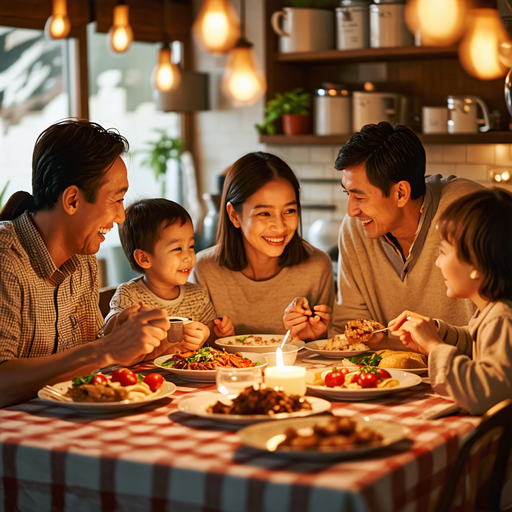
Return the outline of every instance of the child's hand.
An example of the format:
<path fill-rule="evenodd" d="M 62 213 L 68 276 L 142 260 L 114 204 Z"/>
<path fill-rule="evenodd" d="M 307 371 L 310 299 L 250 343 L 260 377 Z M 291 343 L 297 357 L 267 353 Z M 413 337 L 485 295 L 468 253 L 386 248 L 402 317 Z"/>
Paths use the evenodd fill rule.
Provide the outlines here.
<path fill-rule="evenodd" d="M 312 311 L 308 310 L 304 310 L 301 306 L 294 306 L 290 305 L 285 311 L 283 318 L 284 325 L 286 329 L 291 331 L 291 335 L 298 337 L 305 341 L 313 340 L 317 339 L 327 331 L 331 316 L 331 308 L 325 305 L 320 305 L 314 306 Z"/>
<path fill-rule="evenodd" d="M 411 350 L 425 354 L 429 354 L 435 347 L 443 342 L 439 337 L 435 322 L 429 318 L 409 311 L 405 311 L 387 324 L 390 328 L 389 332 L 395 336 L 399 337 L 403 344 Z"/>
<path fill-rule="evenodd" d="M 194 321 L 190 323 L 183 325 L 183 331 L 184 333 L 183 342 L 180 343 L 180 346 L 187 350 L 196 350 L 202 347 L 204 343 L 210 335 L 210 331 L 208 327 L 202 323 Z"/>
<path fill-rule="evenodd" d="M 222 318 L 218 318 L 214 320 L 214 331 L 217 337 L 220 338 L 230 336 L 235 336 L 235 331 L 233 325 L 230 319 L 226 314 Z"/>

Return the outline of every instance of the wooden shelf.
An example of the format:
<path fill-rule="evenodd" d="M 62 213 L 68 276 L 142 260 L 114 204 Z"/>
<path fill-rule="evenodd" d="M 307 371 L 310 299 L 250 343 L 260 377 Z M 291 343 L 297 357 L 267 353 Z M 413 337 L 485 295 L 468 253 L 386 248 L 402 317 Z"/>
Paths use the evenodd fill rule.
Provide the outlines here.
<path fill-rule="evenodd" d="M 457 47 L 438 48 L 434 47 L 391 47 L 387 48 L 369 48 L 353 50 L 331 50 L 311 52 L 275 53 L 275 61 L 284 63 L 288 62 L 293 63 L 316 63 L 337 62 L 341 63 L 358 62 L 370 62 L 400 60 L 412 60 L 427 59 L 450 58 L 457 57 Z"/>
<path fill-rule="evenodd" d="M 434 144 L 438 145 L 455 144 L 508 144 L 512 143 L 512 131 L 492 131 L 487 133 L 455 134 L 417 134 L 423 145 Z M 311 135 L 298 135 L 294 136 L 276 135 L 262 135 L 259 139 L 260 143 L 272 145 L 340 145 L 345 143 L 351 138 L 352 134 L 346 134 L 322 136 L 310 134 Z"/>

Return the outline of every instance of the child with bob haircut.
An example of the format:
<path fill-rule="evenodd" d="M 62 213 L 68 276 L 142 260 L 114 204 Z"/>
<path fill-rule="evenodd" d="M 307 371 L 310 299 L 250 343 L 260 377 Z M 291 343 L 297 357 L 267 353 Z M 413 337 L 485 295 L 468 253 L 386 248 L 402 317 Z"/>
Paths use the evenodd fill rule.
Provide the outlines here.
<path fill-rule="evenodd" d="M 503 400 L 512 397 L 512 194 L 503 189 L 495 188 L 479 191 L 463 196 L 448 206 L 441 216 L 438 228 L 441 239 L 440 252 L 436 264 L 441 270 L 446 283 L 448 298 L 470 298 L 478 308 L 467 327 L 454 327 L 407 310 L 390 322 L 391 332 L 400 338 L 407 348 L 428 354 L 429 374 L 433 389 L 439 394 L 451 397 L 463 409 L 479 415 Z M 456 329 L 466 329 L 473 340 L 472 358 L 458 353 L 455 347 L 444 342 L 454 338 Z"/>
<path fill-rule="evenodd" d="M 133 270 L 143 275 L 119 286 L 110 303 L 111 308 L 107 318 L 107 323 L 114 321 L 116 315 L 125 309 L 135 304 L 141 303 L 148 308 L 162 308 L 171 316 L 190 318 L 192 322 L 184 325 L 184 340 L 180 343 L 166 344 L 150 355 L 153 357 L 178 350 L 195 350 L 201 347 L 210 336 L 210 329 L 214 329 L 218 337 L 234 334 L 232 324 L 227 316 L 222 319 L 215 319 L 215 311 L 207 293 L 202 286 L 186 282 L 197 260 L 194 250 L 194 232 L 191 217 L 181 205 L 165 199 L 143 199 L 134 203 L 126 209 L 124 223 L 120 225 L 119 232 L 121 243 L 126 256 Z"/>

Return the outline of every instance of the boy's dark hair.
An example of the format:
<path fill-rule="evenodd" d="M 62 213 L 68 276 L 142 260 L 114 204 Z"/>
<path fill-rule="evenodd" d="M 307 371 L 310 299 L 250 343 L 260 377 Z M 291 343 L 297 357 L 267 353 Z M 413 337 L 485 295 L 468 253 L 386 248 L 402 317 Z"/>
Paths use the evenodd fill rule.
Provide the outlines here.
<path fill-rule="evenodd" d="M 391 187 L 402 180 L 409 183 L 411 187 L 411 199 L 417 199 L 425 194 L 425 176 L 426 160 L 425 151 L 418 137 L 410 128 L 400 125 L 392 125 L 388 122 L 381 122 L 377 124 L 368 124 L 355 134 L 351 138 L 340 150 L 334 166 L 338 170 L 350 169 L 364 163 L 366 167 L 366 173 L 370 183 L 381 190 L 385 197 L 389 197 Z"/>
<path fill-rule="evenodd" d="M 512 299 L 512 193 L 500 188 L 494 188 L 477 191 L 466 195 L 451 203 L 441 215 L 438 227 L 441 238 L 456 247 L 458 259 L 475 267 L 482 276 L 482 283 L 478 293 L 483 297 L 492 302 L 502 299 Z"/>
<path fill-rule="evenodd" d="M 54 124 L 41 133 L 35 144 L 32 161 L 32 195 L 26 192 L 16 192 L 5 205 L 1 213 L 0 220 L 11 220 L 22 214 L 25 210 L 34 211 L 52 211 L 63 192 L 70 186 L 75 185 L 82 191 L 87 202 L 95 203 L 104 176 L 118 157 L 128 152 L 129 142 L 114 129 L 105 129 L 98 124 L 89 121 L 68 119 Z"/>
<path fill-rule="evenodd" d="M 153 255 L 154 247 L 159 238 L 161 230 L 174 224 L 179 221 L 181 227 L 189 220 L 192 224 L 192 219 L 186 210 L 180 205 L 172 201 L 161 198 L 146 199 L 135 202 L 128 207 L 125 212 L 125 220 L 119 227 L 119 233 L 120 239 L 123 249 L 132 269 L 136 272 L 145 274 L 145 270 L 137 264 L 134 257 L 134 253 L 137 248 Z"/>
<path fill-rule="evenodd" d="M 291 168 L 282 160 L 273 154 L 261 152 L 254 152 L 246 155 L 237 160 L 228 171 L 223 187 L 216 241 L 218 245 L 217 258 L 220 265 L 234 271 L 241 271 L 249 265 L 245 252 L 241 230 L 233 225 L 227 213 L 226 204 L 231 203 L 237 213 L 241 213 L 243 205 L 248 198 L 268 183 L 280 179 L 288 181 L 294 189 L 296 198 L 299 221 L 299 227 L 279 258 L 279 265 L 283 267 L 296 265 L 303 262 L 309 257 L 304 241 L 299 232 L 301 222 L 300 185 Z"/>

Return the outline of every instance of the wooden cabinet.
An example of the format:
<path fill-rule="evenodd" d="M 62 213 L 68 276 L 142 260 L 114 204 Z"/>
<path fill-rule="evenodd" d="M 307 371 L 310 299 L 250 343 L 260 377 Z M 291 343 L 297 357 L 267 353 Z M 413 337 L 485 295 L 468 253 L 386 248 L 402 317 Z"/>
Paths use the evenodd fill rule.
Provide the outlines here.
<path fill-rule="evenodd" d="M 384 68 L 386 81 L 374 81 L 377 90 L 381 92 L 398 92 L 409 98 L 408 123 L 417 132 L 421 130 L 420 118 L 422 106 L 446 106 L 446 95 L 472 95 L 481 97 L 486 103 L 490 112 L 496 110 L 500 112 L 500 130 L 474 134 L 453 134 L 419 135 L 424 144 L 451 144 L 512 143 L 512 132 L 508 131 L 510 117 L 504 99 L 504 78 L 488 81 L 482 81 L 469 76 L 460 65 L 456 47 L 445 48 L 409 47 L 368 49 L 340 51 L 336 50 L 282 54 L 278 52 L 278 37 L 271 28 L 270 19 L 273 12 L 282 8 L 285 3 L 281 0 L 265 0 L 266 71 L 268 84 L 266 99 L 273 98 L 276 92 L 281 92 L 300 87 L 311 93 L 324 82 L 341 83 L 354 90 L 362 90 L 363 82 L 348 83 L 345 77 L 353 70 L 357 75 L 357 67 L 370 63 L 380 63 Z M 271 144 L 340 144 L 349 139 L 351 134 L 332 136 L 320 136 L 312 135 L 289 137 L 281 135 L 259 137 L 261 142 Z"/>

